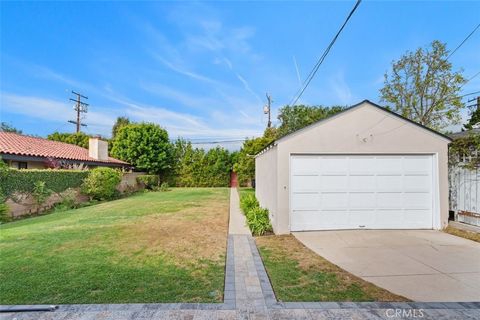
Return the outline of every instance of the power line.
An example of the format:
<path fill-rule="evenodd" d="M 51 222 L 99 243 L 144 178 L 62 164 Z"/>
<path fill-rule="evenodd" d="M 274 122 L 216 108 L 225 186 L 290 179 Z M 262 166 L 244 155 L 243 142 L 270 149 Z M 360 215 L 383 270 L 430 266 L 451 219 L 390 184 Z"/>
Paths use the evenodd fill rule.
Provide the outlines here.
<path fill-rule="evenodd" d="M 446 60 L 448 60 L 459 48 L 463 46 L 463 45 L 476 31 L 480 26 L 480 24 L 478 24 L 470 33 L 453 51 L 447 56 Z"/>
<path fill-rule="evenodd" d="M 294 105 L 303 94 L 323 62 L 336 41 L 340 34 L 341 33 L 353 14 L 361 3 L 361 0 L 357 0 L 355 5 L 336 34 L 335 36 L 327 47 L 324 52 L 315 65 L 309 74 L 304 82 L 303 87 L 296 92 L 300 92 L 294 97 L 289 105 Z"/>
<path fill-rule="evenodd" d="M 472 80 L 479 75 L 480 75 L 480 71 L 478 72 L 466 81 L 462 86 L 463 87 L 464 85 Z"/>

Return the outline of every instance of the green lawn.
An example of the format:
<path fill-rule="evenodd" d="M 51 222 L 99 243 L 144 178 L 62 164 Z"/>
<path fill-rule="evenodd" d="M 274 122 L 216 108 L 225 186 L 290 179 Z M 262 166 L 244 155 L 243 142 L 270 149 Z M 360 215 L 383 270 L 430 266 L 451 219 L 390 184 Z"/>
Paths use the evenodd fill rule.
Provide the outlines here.
<path fill-rule="evenodd" d="M 277 298 L 282 301 L 406 301 L 407 299 L 380 288 L 349 273 L 316 254 L 307 248 L 292 236 L 265 236 L 256 238 L 257 245 Z"/>
<path fill-rule="evenodd" d="M 224 265 L 228 224 L 228 188 L 206 189 L 174 189 L 168 192 L 154 192 L 138 194 L 131 197 L 74 210 L 65 211 L 6 224 L 0 226 L 0 300 L 2 304 L 32 304 L 170 302 L 221 302 L 223 293 Z"/>

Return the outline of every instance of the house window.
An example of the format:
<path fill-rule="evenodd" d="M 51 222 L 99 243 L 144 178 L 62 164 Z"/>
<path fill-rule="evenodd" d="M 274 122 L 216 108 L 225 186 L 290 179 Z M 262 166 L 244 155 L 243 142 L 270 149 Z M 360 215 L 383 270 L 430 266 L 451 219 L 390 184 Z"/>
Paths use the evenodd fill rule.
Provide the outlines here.
<path fill-rule="evenodd" d="M 18 169 L 27 169 L 27 162 L 18 162 Z"/>

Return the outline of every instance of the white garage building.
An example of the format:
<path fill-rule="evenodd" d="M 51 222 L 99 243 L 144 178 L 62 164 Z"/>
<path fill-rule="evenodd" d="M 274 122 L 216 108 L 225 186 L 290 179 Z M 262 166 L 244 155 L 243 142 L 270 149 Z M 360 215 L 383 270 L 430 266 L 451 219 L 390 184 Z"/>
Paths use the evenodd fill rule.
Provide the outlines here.
<path fill-rule="evenodd" d="M 441 229 L 448 224 L 448 174 L 447 161 L 450 138 L 391 112 L 366 100 L 336 115 L 313 124 L 276 141 L 256 156 L 256 195 L 262 207 L 268 208 L 275 233 L 283 234 L 294 231 L 353 229 Z"/>

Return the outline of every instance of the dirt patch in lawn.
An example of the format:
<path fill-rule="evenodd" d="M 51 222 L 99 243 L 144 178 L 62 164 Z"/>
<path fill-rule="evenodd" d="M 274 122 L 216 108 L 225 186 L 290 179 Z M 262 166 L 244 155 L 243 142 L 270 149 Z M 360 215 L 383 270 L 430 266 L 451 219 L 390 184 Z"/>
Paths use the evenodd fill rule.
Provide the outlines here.
<path fill-rule="evenodd" d="M 136 234 L 136 242 L 126 241 L 119 244 L 116 250 L 121 250 L 124 255 L 128 255 L 134 258 L 140 252 L 142 257 L 156 255 L 166 255 L 178 265 L 184 265 L 201 260 L 218 261 L 224 259 L 226 248 L 226 236 L 228 228 L 228 220 L 229 204 L 225 199 L 212 199 L 192 207 L 180 210 L 173 215 L 152 215 L 139 219 L 138 223 L 125 227 L 122 231 L 125 239 L 131 239 Z"/>
<path fill-rule="evenodd" d="M 408 299 L 390 292 L 351 274 L 318 255 L 306 247 L 291 235 L 284 236 L 271 236 L 257 237 L 256 241 L 278 299 L 285 301 L 408 301 Z"/>
<path fill-rule="evenodd" d="M 458 229 L 451 226 L 449 226 L 443 230 L 444 232 L 460 237 L 474 241 L 479 242 L 480 242 L 480 233 L 473 232 L 465 230 Z"/>

